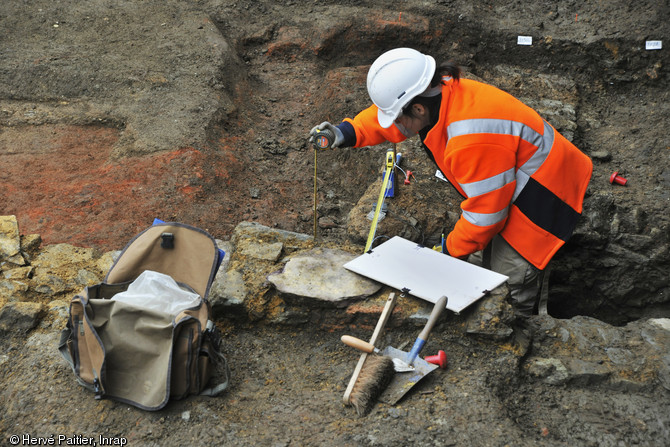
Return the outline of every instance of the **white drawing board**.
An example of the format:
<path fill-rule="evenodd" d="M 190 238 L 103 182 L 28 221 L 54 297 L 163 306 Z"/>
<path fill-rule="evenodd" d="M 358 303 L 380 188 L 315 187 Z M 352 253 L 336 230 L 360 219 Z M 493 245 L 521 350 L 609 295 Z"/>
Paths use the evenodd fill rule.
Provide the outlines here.
<path fill-rule="evenodd" d="M 486 292 L 492 290 L 507 281 L 507 276 L 485 269 L 396 236 L 364 254 L 345 264 L 344 268 L 377 281 L 414 296 L 434 303 L 445 294 L 448 298 L 447 309 L 459 313 L 468 306 L 484 296 Z"/>

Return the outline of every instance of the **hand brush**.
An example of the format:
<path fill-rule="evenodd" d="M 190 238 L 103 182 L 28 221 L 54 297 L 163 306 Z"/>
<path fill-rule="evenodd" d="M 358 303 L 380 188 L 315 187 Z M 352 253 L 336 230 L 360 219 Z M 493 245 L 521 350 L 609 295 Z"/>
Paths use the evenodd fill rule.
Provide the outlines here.
<path fill-rule="evenodd" d="M 350 402 L 359 416 L 365 416 L 372 408 L 377 399 L 391 382 L 395 373 L 394 364 L 391 358 L 387 356 L 371 355 L 367 359 L 353 388 L 350 398 Z"/>
<path fill-rule="evenodd" d="M 359 416 L 367 414 L 371 409 L 378 397 L 393 377 L 394 371 L 393 361 L 389 357 L 375 356 L 370 356 L 366 353 L 362 353 L 342 399 L 345 405 L 353 405 Z M 395 293 L 391 293 L 385 304 L 384 308 L 370 341 L 374 345 L 389 318 L 396 301 Z"/>

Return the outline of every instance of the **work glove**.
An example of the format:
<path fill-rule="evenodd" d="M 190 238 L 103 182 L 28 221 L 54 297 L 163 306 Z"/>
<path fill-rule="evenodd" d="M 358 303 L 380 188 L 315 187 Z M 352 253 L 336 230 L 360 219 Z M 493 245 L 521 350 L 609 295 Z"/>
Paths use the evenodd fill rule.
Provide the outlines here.
<path fill-rule="evenodd" d="M 341 130 L 329 122 L 325 121 L 311 129 L 309 142 L 312 144 L 314 143 L 314 139 L 318 132 L 327 129 L 331 131 L 335 137 L 333 142 L 330 147 L 333 148 L 338 147 L 342 144 L 344 140 L 344 136 Z"/>

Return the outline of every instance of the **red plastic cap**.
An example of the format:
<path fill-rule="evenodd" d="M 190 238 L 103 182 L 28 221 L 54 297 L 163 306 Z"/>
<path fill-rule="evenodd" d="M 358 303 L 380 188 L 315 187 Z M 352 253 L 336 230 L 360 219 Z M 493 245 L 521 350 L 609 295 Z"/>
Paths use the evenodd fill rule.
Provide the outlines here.
<path fill-rule="evenodd" d="M 425 360 L 430 363 L 438 365 L 441 369 L 445 369 L 447 365 L 447 358 L 446 353 L 442 350 L 440 350 L 437 355 L 427 356 L 426 355 Z"/>
<path fill-rule="evenodd" d="M 615 183 L 621 185 L 626 185 L 627 181 L 628 180 L 619 175 L 618 171 L 616 171 L 611 175 L 610 179 L 610 183 L 613 184 Z"/>

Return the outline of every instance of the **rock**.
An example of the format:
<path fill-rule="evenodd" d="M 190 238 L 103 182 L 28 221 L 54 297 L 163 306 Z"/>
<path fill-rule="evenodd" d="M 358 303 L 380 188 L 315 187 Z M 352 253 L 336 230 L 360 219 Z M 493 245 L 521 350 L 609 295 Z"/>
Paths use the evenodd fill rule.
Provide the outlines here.
<path fill-rule="evenodd" d="M 42 313 L 43 306 L 39 303 L 25 302 L 15 302 L 4 305 L 0 311 L 0 334 L 5 334 L 12 333 L 18 335 L 27 333 L 37 325 Z"/>
<path fill-rule="evenodd" d="M 525 98 L 524 102 L 533 108 L 550 123 L 564 136 L 569 140 L 573 140 L 575 130 L 577 129 L 575 108 L 573 104 L 566 103 L 561 101 L 545 99 L 537 100 Z"/>
<path fill-rule="evenodd" d="M 551 358 L 530 358 L 524 366 L 527 373 L 531 376 L 541 379 L 546 383 L 552 385 L 560 385 L 568 381 L 569 375 L 566 368 L 559 359 Z"/>
<path fill-rule="evenodd" d="M 114 251 L 106 252 L 97 260 L 95 264 L 98 269 L 105 274 L 110 270 L 114 263 L 118 258 L 121 252 L 119 249 Z"/>
<path fill-rule="evenodd" d="M 610 152 L 606 150 L 597 150 L 599 151 L 594 151 L 589 154 L 592 159 L 604 162 L 610 161 L 612 157 Z"/>
<path fill-rule="evenodd" d="M 329 229 L 336 228 L 338 225 L 334 218 L 333 218 L 329 216 L 323 216 L 325 217 L 320 217 L 318 220 L 318 224 L 319 228 L 325 229 Z"/>
<path fill-rule="evenodd" d="M 267 280 L 268 275 L 278 270 L 277 264 L 280 260 L 281 256 L 310 248 L 313 244 L 313 238 L 306 235 L 272 228 L 251 222 L 242 222 L 235 229 L 229 242 L 217 241 L 217 245 L 223 249 L 226 253 L 210 290 L 209 299 L 216 315 L 234 315 L 245 314 L 255 319 L 265 318 L 269 312 L 273 316 L 272 321 L 279 321 L 283 317 L 279 314 L 285 310 L 284 302 L 276 299 L 270 291 L 272 286 Z"/>
<path fill-rule="evenodd" d="M 28 292 L 29 288 L 28 284 L 23 282 L 15 281 L 8 281 L 0 280 L 0 299 L 5 299 L 8 301 L 17 301 L 21 300 L 23 295 L 24 295 Z"/>
<path fill-rule="evenodd" d="M 38 273 L 31 282 L 31 288 L 41 294 L 52 296 L 66 292 L 68 289 L 67 284 L 61 277 L 39 269 Z"/>
<path fill-rule="evenodd" d="M 273 243 L 246 243 L 239 251 L 240 255 L 252 257 L 257 259 L 275 262 L 278 260 L 281 255 L 283 247 L 283 243 L 279 242 Z"/>
<path fill-rule="evenodd" d="M 63 300 L 55 300 L 48 303 L 46 307 L 47 307 L 48 318 L 44 318 L 40 323 L 40 327 L 47 329 L 61 330 L 65 327 L 69 314 L 70 303 Z"/>
<path fill-rule="evenodd" d="M 670 358 L 667 354 L 670 343 L 670 319 L 639 320 L 624 327 L 616 327 L 590 317 L 575 317 L 569 320 L 557 320 L 547 316 L 537 316 L 533 318 L 534 327 L 533 352 L 534 356 L 526 362 L 525 368 L 529 375 L 539 378 L 550 383 L 600 384 L 612 389 L 622 389 L 633 390 L 659 386 L 670 390 Z M 555 368 L 547 373 L 547 361 L 537 359 L 552 359 L 550 363 Z M 565 372 L 559 367 L 557 362 L 564 366 Z"/>
<path fill-rule="evenodd" d="M 62 243 L 44 247 L 33 263 L 37 268 L 46 268 L 50 269 L 84 263 L 88 263 L 98 258 L 94 249 L 90 248 L 75 247 L 69 244 Z"/>
<path fill-rule="evenodd" d="M 372 295 L 381 289 L 381 284 L 355 274 L 343 268 L 345 263 L 355 258 L 357 256 L 341 250 L 335 250 L 324 248 L 318 248 L 298 254 L 290 259 L 281 273 L 271 275 L 267 278 L 278 290 L 280 294 L 292 297 L 303 297 L 325 302 L 338 303 L 353 299 Z"/>
<path fill-rule="evenodd" d="M 27 292 L 29 288 L 28 281 L 10 280 L 6 280 L 0 279 L 0 299 L 6 299 L 9 301 L 20 301 L 23 295 Z"/>
<path fill-rule="evenodd" d="M 84 287 L 101 282 L 113 261 L 116 252 L 108 252 L 101 257 L 95 249 L 77 247 L 67 244 L 57 244 L 44 247 L 32 262 L 34 270 L 30 283 L 30 288 L 41 295 L 54 296 L 62 294 L 77 293 Z"/>
<path fill-rule="evenodd" d="M 209 300 L 215 315 L 225 316 L 229 315 L 231 311 L 234 313 L 243 310 L 243 305 L 247 295 L 248 291 L 244 281 L 242 272 L 238 270 L 232 270 L 228 271 L 228 267 L 233 251 L 233 244 L 229 241 L 216 240 L 217 247 L 224 251 L 225 255 L 220 265 L 209 292 Z"/>
<path fill-rule="evenodd" d="M 481 336 L 497 340 L 504 340 L 512 336 L 513 330 L 510 325 L 513 318 L 513 312 L 512 307 L 507 301 L 509 290 L 506 285 L 502 285 L 494 290 L 488 295 L 479 300 L 474 306 L 474 309 L 467 315 L 466 322 L 466 331 L 468 334 Z"/>
<path fill-rule="evenodd" d="M 268 227 L 254 222 L 242 222 L 236 226 L 231 241 L 235 247 L 244 239 L 254 238 L 265 243 L 270 242 L 282 242 L 289 245 L 296 242 L 303 242 L 311 240 L 312 236 Z"/>
<path fill-rule="evenodd" d="M 670 318 L 663 318 L 659 319 L 650 319 L 645 322 L 637 322 L 629 324 L 634 327 L 640 326 L 640 335 L 645 344 L 650 352 L 647 354 L 647 358 L 652 358 L 657 369 L 657 377 L 660 383 L 666 390 L 670 390 L 670 355 L 667 353 L 670 352 Z"/>
<path fill-rule="evenodd" d="M 569 378 L 574 383 L 580 385 L 587 385 L 601 383 L 608 379 L 612 373 L 612 371 L 608 364 L 607 366 L 602 359 L 597 359 L 593 361 L 588 360 L 584 360 L 578 357 L 571 357 L 564 359 Z"/>
<path fill-rule="evenodd" d="M 23 296 L 28 291 L 29 287 L 30 277 L 32 276 L 33 268 L 29 266 L 25 267 L 18 267 L 3 271 L 0 277 L 0 299 L 6 299 L 9 301 L 21 301 Z"/>
<path fill-rule="evenodd" d="M 215 279 L 210 290 L 209 299 L 212 305 L 213 311 L 216 315 L 227 316 L 231 311 L 238 312 L 244 310 L 244 303 L 247 297 L 248 289 L 244 281 L 243 274 L 237 270 L 224 271 L 220 270 Z"/>
<path fill-rule="evenodd" d="M 22 235 L 20 239 L 21 245 L 21 249 L 26 252 L 33 252 L 37 250 L 40 246 L 42 242 L 41 236 L 38 234 L 31 234 L 27 235 Z"/>
<path fill-rule="evenodd" d="M 219 272 L 225 272 L 230 261 L 231 256 L 233 249 L 233 244 L 229 241 L 224 241 L 216 239 L 217 248 L 224 251 L 224 257 L 220 264 L 219 268 Z"/>
<path fill-rule="evenodd" d="M 95 285 L 96 283 L 100 282 L 99 276 L 95 273 L 85 269 L 80 269 L 77 273 L 76 279 L 76 283 L 84 287 Z"/>
<path fill-rule="evenodd" d="M 32 260 L 37 254 L 39 249 L 42 242 L 41 236 L 38 234 L 31 234 L 29 235 L 23 235 L 20 237 L 21 251 L 23 256 L 28 263 L 32 262 Z"/>
<path fill-rule="evenodd" d="M 640 369 L 634 365 L 638 360 L 637 356 L 632 352 L 628 349 L 613 347 L 605 348 L 605 351 L 609 359 L 613 364 L 618 365 L 624 366 L 628 364 L 633 365 L 634 369 Z M 645 359 L 638 359 L 643 361 Z"/>
<path fill-rule="evenodd" d="M 16 216 L 13 215 L 9 216 L 0 216 L 0 265 L 5 262 L 9 262 L 20 266 L 25 265 L 25 261 L 20 252 L 20 238 L 18 224 Z"/>
<path fill-rule="evenodd" d="M 8 270 L 3 272 L 4 278 L 10 280 L 25 280 L 29 279 L 33 272 L 33 268 L 29 266 L 25 267 L 20 267 Z"/>
<path fill-rule="evenodd" d="M 653 327 L 656 327 L 663 330 L 670 332 L 670 318 L 661 318 L 659 319 L 652 319 L 648 320 L 648 324 Z"/>

